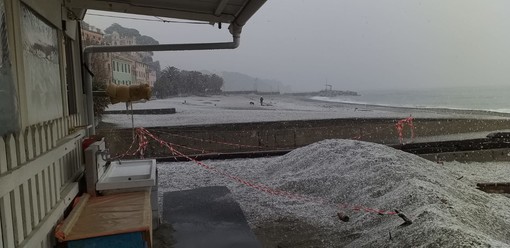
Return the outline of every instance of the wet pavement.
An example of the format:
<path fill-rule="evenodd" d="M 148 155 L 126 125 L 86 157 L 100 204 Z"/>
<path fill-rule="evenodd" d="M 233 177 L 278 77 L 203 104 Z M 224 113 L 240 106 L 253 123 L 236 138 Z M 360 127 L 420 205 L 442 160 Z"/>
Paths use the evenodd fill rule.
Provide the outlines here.
<path fill-rule="evenodd" d="M 163 202 L 163 223 L 158 230 L 154 231 L 154 243 L 155 247 L 171 247 L 180 248 L 201 247 L 218 248 L 241 247 L 251 248 L 252 247 L 262 247 L 250 228 L 242 211 L 238 203 L 233 199 L 230 191 L 226 187 L 220 186 L 213 187 L 206 187 L 190 190 L 171 192 L 165 192 Z"/>

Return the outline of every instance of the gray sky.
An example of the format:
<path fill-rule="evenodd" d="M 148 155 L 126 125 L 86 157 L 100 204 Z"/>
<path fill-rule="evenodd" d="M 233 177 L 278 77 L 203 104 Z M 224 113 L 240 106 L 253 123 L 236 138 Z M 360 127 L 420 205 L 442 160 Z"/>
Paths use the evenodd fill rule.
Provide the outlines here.
<path fill-rule="evenodd" d="M 169 65 L 188 70 L 230 71 L 245 73 L 254 77 L 278 80 L 298 91 L 323 89 L 326 81 L 336 89 L 349 90 L 408 88 L 451 87 L 466 85 L 510 85 L 510 4 L 508 0 L 298 0 L 269 0 L 250 21 L 243 30 L 240 47 L 235 50 L 209 51 L 163 52 L 156 53 L 155 59 L 160 60 L 163 68 Z M 231 41 L 231 37 L 225 24 L 223 30 L 207 25 L 189 25 L 127 20 L 93 16 L 87 16 L 86 21 L 102 30 L 115 21 L 124 26 L 138 29 L 142 34 L 151 36 L 161 43 L 204 42 Z M 95 10 L 88 13 L 100 13 Z"/>

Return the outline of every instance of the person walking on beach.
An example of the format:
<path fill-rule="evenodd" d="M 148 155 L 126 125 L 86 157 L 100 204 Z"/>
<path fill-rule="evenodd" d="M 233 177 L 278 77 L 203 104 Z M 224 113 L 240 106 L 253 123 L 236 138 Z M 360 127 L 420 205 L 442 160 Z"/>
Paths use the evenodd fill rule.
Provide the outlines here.
<path fill-rule="evenodd" d="M 263 106 L 263 100 L 264 100 L 262 96 L 260 98 L 260 105 Z"/>

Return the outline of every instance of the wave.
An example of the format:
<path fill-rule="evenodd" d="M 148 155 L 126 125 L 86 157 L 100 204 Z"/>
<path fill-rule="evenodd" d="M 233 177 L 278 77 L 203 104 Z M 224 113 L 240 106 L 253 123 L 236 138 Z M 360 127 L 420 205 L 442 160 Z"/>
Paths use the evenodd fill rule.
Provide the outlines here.
<path fill-rule="evenodd" d="M 312 100 L 327 102 L 343 103 L 348 104 L 363 105 L 383 107 L 404 108 L 408 108 L 431 109 L 451 110 L 470 111 L 475 111 L 492 112 L 499 113 L 510 114 L 510 109 L 504 108 L 499 108 L 495 109 L 489 108 L 483 109 L 485 108 L 464 108 L 460 107 L 442 106 L 431 106 L 423 105 L 401 104 L 386 104 L 380 103 L 368 102 L 349 100 L 319 96 L 315 96 L 310 98 Z"/>

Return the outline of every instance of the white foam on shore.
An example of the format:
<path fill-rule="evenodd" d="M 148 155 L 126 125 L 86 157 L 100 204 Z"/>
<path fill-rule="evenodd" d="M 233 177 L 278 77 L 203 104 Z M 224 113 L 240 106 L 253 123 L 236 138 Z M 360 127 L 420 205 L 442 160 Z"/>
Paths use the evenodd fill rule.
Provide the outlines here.
<path fill-rule="evenodd" d="M 205 163 L 222 169 L 232 174 L 282 190 L 330 199 L 334 201 L 388 210 L 399 209 L 405 212 L 413 221 L 412 225 L 405 227 L 398 227 L 402 220 L 395 216 L 381 216 L 368 213 L 345 210 L 352 219 L 346 224 L 331 216 L 339 210 L 330 206 L 272 196 L 242 185 L 206 170 L 190 162 L 186 163 L 164 163 L 158 165 L 159 171 L 160 192 L 189 189 L 206 186 L 225 185 L 232 191 L 235 199 L 239 201 L 252 227 L 260 226 L 283 217 L 301 220 L 314 226 L 319 230 L 318 237 L 329 237 L 314 245 L 318 247 L 416 247 L 421 246 L 444 247 L 475 246 L 509 247 L 510 239 L 507 234 L 510 227 L 510 199 L 499 195 L 490 195 L 474 188 L 472 176 L 459 181 L 459 174 L 471 172 L 448 169 L 459 165 L 455 163 L 439 165 L 416 156 L 383 145 L 349 140 L 325 140 L 293 151 L 281 157 L 252 159 L 241 159 L 222 161 L 206 161 Z M 471 174 L 484 173 L 479 168 L 472 166 Z M 504 168 L 498 173 L 510 176 L 510 169 Z M 356 238 L 346 241 L 342 237 L 352 234 Z M 391 231 L 392 241 L 387 237 Z"/>
<path fill-rule="evenodd" d="M 386 107 L 391 108 L 417 108 L 421 109 L 440 110 L 451 110 L 456 111 L 454 110 L 467 111 L 482 111 L 486 112 L 505 113 L 510 113 L 510 109 L 487 109 L 465 108 L 445 106 L 435 106 L 413 105 L 409 104 L 395 105 L 379 103 L 373 103 L 360 101 L 356 101 L 336 98 L 317 96 L 309 98 L 316 101 L 331 102 L 349 104 L 368 106 Z"/>

